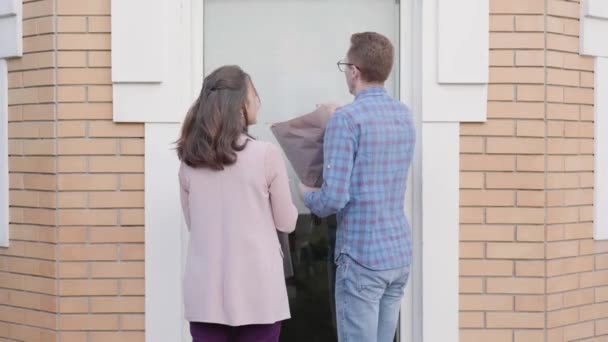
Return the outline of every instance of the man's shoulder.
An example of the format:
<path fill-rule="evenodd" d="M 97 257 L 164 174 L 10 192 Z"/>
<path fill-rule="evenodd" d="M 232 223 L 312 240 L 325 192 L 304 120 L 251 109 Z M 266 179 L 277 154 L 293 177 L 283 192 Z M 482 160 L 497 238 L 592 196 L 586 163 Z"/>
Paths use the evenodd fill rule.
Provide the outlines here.
<path fill-rule="evenodd" d="M 387 95 L 387 96 L 384 97 L 384 101 L 387 105 L 396 110 L 401 111 L 405 113 L 409 113 L 411 112 L 409 106 L 397 99 Z"/>
<path fill-rule="evenodd" d="M 351 103 L 346 104 L 337 108 L 335 112 L 333 113 L 332 117 L 347 117 L 357 110 L 357 107 L 355 102 L 351 102 Z"/>
<path fill-rule="evenodd" d="M 354 101 L 336 109 L 331 119 L 337 121 L 345 122 L 349 124 L 355 124 L 360 122 L 366 114 L 370 112 L 371 106 L 367 104 L 362 101 Z"/>
<path fill-rule="evenodd" d="M 364 115 L 367 114 L 380 114 L 384 113 L 401 114 L 408 116 L 412 115 L 410 108 L 404 103 L 387 95 L 381 98 L 381 100 L 376 99 L 372 101 L 361 100 L 352 102 L 343 106 L 337 108 L 330 120 L 335 122 L 340 121 L 345 121 L 351 124 L 354 124 L 374 118 L 379 119 L 380 116 L 376 115 Z"/>
<path fill-rule="evenodd" d="M 354 110 L 353 103 L 351 103 L 337 108 L 333 114 L 331 116 L 328 125 L 330 124 L 334 124 L 346 122 L 350 122 L 353 118 L 353 113 L 355 112 Z"/>
<path fill-rule="evenodd" d="M 354 115 L 359 112 L 365 111 L 365 109 L 370 106 L 369 105 L 363 98 L 363 100 L 359 99 L 361 100 L 356 100 L 343 106 L 342 106 L 337 109 L 336 113 L 340 113 L 343 115 L 350 116 Z"/>
<path fill-rule="evenodd" d="M 383 96 L 370 97 L 358 100 L 339 108 L 347 112 L 353 113 L 362 112 L 366 112 L 378 110 L 384 110 L 389 109 L 395 111 L 395 110 L 410 113 L 410 108 L 406 104 L 395 98 L 387 94 L 381 95 Z"/>

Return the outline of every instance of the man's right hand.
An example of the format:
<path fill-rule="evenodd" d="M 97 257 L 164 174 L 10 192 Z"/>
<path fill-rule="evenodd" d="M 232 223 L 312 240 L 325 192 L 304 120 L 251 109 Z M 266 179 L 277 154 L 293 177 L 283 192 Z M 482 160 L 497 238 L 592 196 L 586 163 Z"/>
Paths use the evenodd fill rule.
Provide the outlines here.
<path fill-rule="evenodd" d="M 339 104 L 332 102 L 327 102 L 329 103 L 317 104 L 317 111 L 319 111 L 327 117 L 330 117 L 340 106 Z"/>

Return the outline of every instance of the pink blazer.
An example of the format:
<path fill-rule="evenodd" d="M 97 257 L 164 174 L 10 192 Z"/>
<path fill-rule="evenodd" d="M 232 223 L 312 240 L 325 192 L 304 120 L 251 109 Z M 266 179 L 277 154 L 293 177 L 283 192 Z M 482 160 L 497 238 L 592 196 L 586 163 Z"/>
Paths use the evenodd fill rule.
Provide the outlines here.
<path fill-rule="evenodd" d="M 291 232 L 295 229 L 298 212 L 292 201 L 285 164 L 278 148 L 271 144 L 250 140 L 244 151 L 238 152 L 237 162 L 221 171 L 214 171 L 204 168 L 192 168 L 182 163 L 179 172 L 182 205 L 190 236 L 184 282 L 185 317 L 188 321 L 217 323 L 234 326 L 253 324 L 268 324 L 291 318 L 284 276 L 282 254 L 276 231 Z"/>

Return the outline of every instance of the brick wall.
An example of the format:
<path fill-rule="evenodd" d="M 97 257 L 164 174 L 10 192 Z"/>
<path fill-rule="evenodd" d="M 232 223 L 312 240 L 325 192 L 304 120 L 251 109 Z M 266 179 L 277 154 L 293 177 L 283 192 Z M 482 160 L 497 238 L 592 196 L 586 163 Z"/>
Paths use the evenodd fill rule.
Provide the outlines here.
<path fill-rule="evenodd" d="M 144 149 L 143 124 L 113 124 L 112 119 L 112 98 L 110 57 L 110 0 L 57 0 L 57 92 L 58 238 L 59 318 L 58 327 L 62 341 L 143 341 L 144 317 L 144 272 L 143 155 Z"/>
<path fill-rule="evenodd" d="M 593 59 L 578 55 L 579 1 L 551 0 L 491 0 L 491 64 L 487 123 L 461 125 L 461 204 L 460 321 L 462 341 L 570 341 L 574 340 L 605 341 L 608 336 L 608 306 L 608 271 L 607 243 L 592 241 L 593 167 Z"/>
<path fill-rule="evenodd" d="M 544 172 L 545 134 L 544 111 L 544 0 L 507 1 L 491 0 L 490 77 L 488 111 L 488 121 L 483 124 L 461 124 L 461 214 L 460 315 L 461 341 L 518 341 L 542 341 L 544 332 L 544 309 L 545 293 L 544 266 Z"/>
<path fill-rule="evenodd" d="M 55 118 L 55 89 L 53 17 L 53 1 L 24 1 L 23 42 L 24 58 L 10 60 L 8 64 L 9 74 L 9 132 L 10 210 L 10 248 L 0 248 L 0 336 L 11 341 L 50 341 L 55 339 L 56 316 L 59 306 L 58 300 L 56 252 L 56 211 Z"/>
<path fill-rule="evenodd" d="M 41 1 L 26 1 L 24 5 L 24 58 L 9 61 L 9 65 L 11 208 L 11 247 L 0 251 L 0 336 L 10 340 L 25 341 L 143 341 L 144 317 L 144 211 L 144 159 L 144 129 L 142 124 L 116 124 L 112 122 L 112 98 L 110 56 L 110 0 L 45 0 Z"/>
<path fill-rule="evenodd" d="M 593 225 L 593 58 L 579 56 L 579 2 L 563 1 L 549 1 L 547 9 L 547 136 L 548 146 L 547 174 L 549 181 L 547 187 L 547 325 L 549 341 L 608 341 L 608 241 L 597 242 L 592 239 Z"/>

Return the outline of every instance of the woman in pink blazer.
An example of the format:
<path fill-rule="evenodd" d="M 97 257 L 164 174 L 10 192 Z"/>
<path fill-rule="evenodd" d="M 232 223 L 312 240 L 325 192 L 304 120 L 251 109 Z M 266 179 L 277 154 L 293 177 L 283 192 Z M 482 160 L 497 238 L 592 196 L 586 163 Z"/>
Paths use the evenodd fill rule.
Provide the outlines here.
<path fill-rule="evenodd" d="M 279 149 L 270 143 L 256 141 L 247 134 L 247 126 L 255 123 L 260 104 L 257 93 L 249 76 L 237 66 L 223 66 L 205 78 L 200 95 L 191 108 L 184 122 L 177 150 L 181 165 L 179 172 L 182 205 L 190 236 L 184 283 L 185 312 L 194 342 L 236 341 L 275 342 L 279 339 L 281 321 L 291 318 L 284 276 L 281 248 L 276 231 L 290 232 L 294 230 L 298 214 L 291 197 L 286 169 Z"/>

